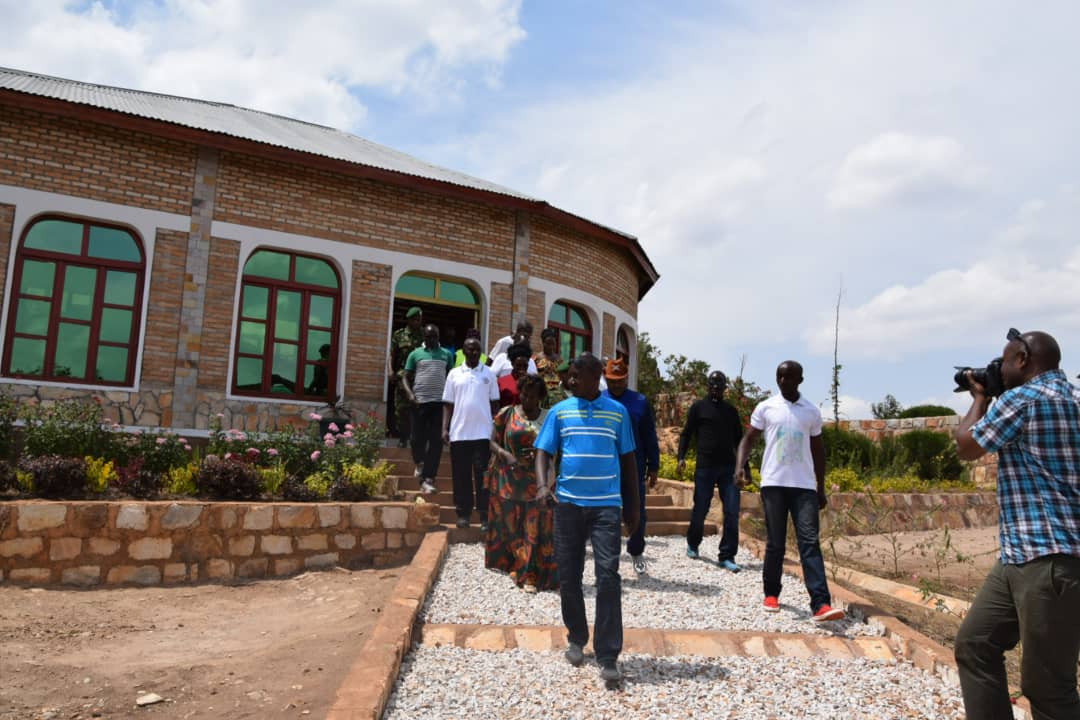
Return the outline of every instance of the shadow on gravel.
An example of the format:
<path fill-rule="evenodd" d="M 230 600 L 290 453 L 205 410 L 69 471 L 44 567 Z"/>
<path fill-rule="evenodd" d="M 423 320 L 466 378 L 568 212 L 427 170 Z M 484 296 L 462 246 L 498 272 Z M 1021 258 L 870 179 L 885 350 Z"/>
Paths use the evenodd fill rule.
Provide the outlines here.
<path fill-rule="evenodd" d="M 623 656 L 620 660 L 625 682 L 629 684 L 661 686 L 671 682 L 691 680 L 698 682 L 712 682 L 729 679 L 731 672 L 719 662 L 688 662 L 659 657 L 644 658 L 633 656 Z"/>

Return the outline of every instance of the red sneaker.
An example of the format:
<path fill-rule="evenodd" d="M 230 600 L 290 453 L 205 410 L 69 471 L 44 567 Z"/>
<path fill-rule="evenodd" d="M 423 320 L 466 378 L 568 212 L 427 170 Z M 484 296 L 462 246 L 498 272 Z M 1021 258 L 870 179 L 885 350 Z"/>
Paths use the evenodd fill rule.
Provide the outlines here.
<path fill-rule="evenodd" d="M 774 596 L 766 596 L 763 603 L 763 609 L 767 612 L 774 613 L 779 612 L 780 608 L 778 597 Z"/>
<path fill-rule="evenodd" d="M 814 614 L 812 618 L 814 622 L 822 622 L 842 620 L 845 616 L 844 610 L 832 608 L 830 605 L 826 604 L 820 607 Z"/>

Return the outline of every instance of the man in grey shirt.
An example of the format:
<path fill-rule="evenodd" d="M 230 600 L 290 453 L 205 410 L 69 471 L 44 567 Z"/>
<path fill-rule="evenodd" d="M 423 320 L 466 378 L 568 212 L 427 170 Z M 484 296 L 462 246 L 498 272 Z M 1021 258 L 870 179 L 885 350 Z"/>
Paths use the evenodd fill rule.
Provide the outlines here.
<path fill-rule="evenodd" d="M 411 442 L 416 477 L 421 478 L 421 491 L 430 494 L 437 492 L 435 483 L 442 450 L 442 399 L 447 374 L 453 366 L 454 356 L 439 344 L 439 329 L 430 323 L 423 328 L 423 345 L 410 353 L 404 366 L 403 388 L 409 401 L 413 403 L 412 433 Z"/>

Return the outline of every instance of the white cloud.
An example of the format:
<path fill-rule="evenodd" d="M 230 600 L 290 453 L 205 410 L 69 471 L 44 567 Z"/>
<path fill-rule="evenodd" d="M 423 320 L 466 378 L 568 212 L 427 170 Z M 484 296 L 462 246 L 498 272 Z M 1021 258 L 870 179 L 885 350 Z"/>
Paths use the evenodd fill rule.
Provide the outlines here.
<path fill-rule="evenodd" d="M 475 73 L 486 85 L 496 85 L 511 49 L 525 37 L 519 22 L 520 0 L 468 0 L 450 3 L 427 0 L 388 3 L 375 0 L 328 0 L 300 3 L 277 0 L 174 0 L 161 4 L 135 4 L 130 17 L 95 2 L 84 8 L 61 0 L 37 0 L 33 2 L 0 2 L 0 15 L 5 18 L 5 41 L 0 51 L 0 65 L 87 81 L 227 102 L 342 128 L 355 130 L 365 117 L 363 94 L 369 90 L 412 95 L 419 105 L 450 102 Z"/>
<path fill-rule="evenodd" d="M 938 204 L 955 196 L 967 194 L 978 186 L 982 171 L 969 160 L 961 143 L 952 137 L 942 136 L 923 137 L 897 132 L 882 134 L 852 150 L 843 161 L 827 197 L 830 206 L 840 208 L 864 208 L 894 204 L 903 205 Z"/>
<path fill-rule="evenodd" d="M 839 397 L 839 406 L 840 418 L 852 420 L 868 419 L 872 418 L 872 413 L 871 402 L 855 396 L 841 394 Z M 821 407 L 823 416 L 827 419 L 833 418 L 831 401 L 826 400 Z"/>

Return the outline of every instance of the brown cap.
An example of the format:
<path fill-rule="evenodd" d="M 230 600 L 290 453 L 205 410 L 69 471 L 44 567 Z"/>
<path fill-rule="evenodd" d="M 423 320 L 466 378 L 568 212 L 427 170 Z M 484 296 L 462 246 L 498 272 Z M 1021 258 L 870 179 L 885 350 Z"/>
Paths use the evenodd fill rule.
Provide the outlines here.
<path fill-rule="evenodd" d="M 628 368 L 625 360 L 618 358 L 608 360 L 605 370 L 605 377 L 609 379 L 618 380 L 626 379 L 628 375 Z"/>

